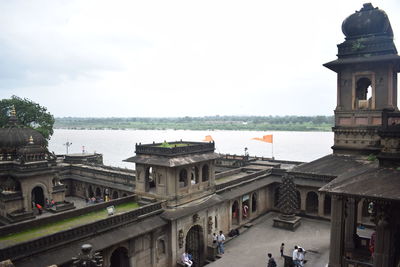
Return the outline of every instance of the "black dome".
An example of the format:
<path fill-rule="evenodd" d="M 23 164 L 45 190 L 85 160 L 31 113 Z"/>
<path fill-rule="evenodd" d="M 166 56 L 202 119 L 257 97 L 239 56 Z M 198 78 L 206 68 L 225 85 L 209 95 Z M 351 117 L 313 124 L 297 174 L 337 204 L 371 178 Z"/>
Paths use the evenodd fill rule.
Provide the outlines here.
<path fill-rule="evenodd" d="M 19 124 L 15 116 L 12 115 L 7 126 L 0 128 L 0 150 L 4 150 L 17 149 L 26 146 L 28 143 L 31 136 L 35 145 L 39 145 L 45 147 L 47 143 L 45 139 L 39 132 L 28 127 L 23 126 Z"/>
<path fill-rule="evenodd" d="M 371 3 L 366 3 L 361 10 L 356 12 L 345 19 L 342 24 L 342 30 L 346 37 L 349 38 L 365 36 L 372 35 L 383 35 L 393 37 L 393 33 L 387 14 L 382 10 L 373 7 Z"/>

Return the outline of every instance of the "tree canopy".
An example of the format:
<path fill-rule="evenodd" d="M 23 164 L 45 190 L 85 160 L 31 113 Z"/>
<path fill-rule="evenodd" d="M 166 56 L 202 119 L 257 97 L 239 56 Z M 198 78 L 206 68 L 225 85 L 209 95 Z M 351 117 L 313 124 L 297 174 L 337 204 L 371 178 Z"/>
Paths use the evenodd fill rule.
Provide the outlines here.
<path fill-rule="evenodd" d="M 16 115 L 18 119 L 21 124 L 36 130 L 39 132 L 48 140 L 50 139 L 53 133 L 53 126 L 55 121 L 53 115 L 47 112 L 47 108 L 40 105 L 26 98 L 21 98 L 15 95 L 8 99 L 4 99 L 0 100 L 0 127 L 4 127 L 8 123 L 10 111 L 14 105 L 16 111 Z"/>

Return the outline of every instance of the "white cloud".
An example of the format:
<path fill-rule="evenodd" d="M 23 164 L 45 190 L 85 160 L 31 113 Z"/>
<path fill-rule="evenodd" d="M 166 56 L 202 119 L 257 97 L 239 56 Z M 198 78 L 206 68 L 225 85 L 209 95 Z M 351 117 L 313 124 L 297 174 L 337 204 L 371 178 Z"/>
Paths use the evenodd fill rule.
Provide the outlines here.
<path fill-rule="evenodd" d="M 167 1 L 49 1 L 4 1 L 0 3 L 0 97 L 4 98 L 16 94 L 22 97 L 27 97 L 44 105 L 56 116 L 196 116 L 220 114 L 280 115 L 291 114 L 306 115 L 331 114 L 335 106 L 336 82 L 335 74 L 321 65 L 336 58 L 336 45 L 344 40 L 340 27 L 344 18 L 360 8 L 362 4 L 359 0 L 305 1 Z M 379 6 L 388 13 L 395 35 L 400 34 L 400 24 L 395 18 L 400 11 L 400 7 L 396 0 L 390 0 Z"/>

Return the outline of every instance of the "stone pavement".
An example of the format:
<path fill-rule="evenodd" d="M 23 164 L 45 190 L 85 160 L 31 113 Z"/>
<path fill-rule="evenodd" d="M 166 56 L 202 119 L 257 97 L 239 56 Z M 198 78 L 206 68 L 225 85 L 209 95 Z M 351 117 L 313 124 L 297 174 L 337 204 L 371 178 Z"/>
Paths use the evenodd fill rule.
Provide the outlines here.
<path fill-rule="evenodd" d="M 267 266 L 267 253 L 271 253 L 276 261 L 278 266 L 284 266 L 283 260 L 280 256 L 279 248 L 281 243 L 285 243 L 285 255 L 291 255 L 295 245 L 299 245 L 308 251 L 305 258 L 309 262 L 304 266 L 315 267 L 323 267 L 327 266 L 329 255 L 330 222 L 315 220 L 314 219 L 302 218 L 302 225 L 294 232 L 289 231 L 272 227 L 273 222 L 272 220 L 278 213 L 269 213 L 253 221 L 254 226 L 225 245 L 225 253 L 222 258 L 207 265 L 207 267 L 214 267 L 218 266 L 231 267 L 253 267 Z"/>

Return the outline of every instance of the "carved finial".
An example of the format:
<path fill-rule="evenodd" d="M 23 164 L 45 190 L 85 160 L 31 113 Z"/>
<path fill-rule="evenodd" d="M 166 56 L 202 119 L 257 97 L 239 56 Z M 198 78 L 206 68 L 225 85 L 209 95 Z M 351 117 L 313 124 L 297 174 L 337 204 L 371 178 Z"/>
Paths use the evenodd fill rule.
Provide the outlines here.
<path fill-rule="evenodd" d="M 16 110 L 14 105 L 11 106 L 10 116 L 14 116 L 15 118 L 16 114 Z"/>
<path fill-rule="evenodd" d="M 34 141 L 32 136 L 30 136 L 28 140 L 28 144 L 34 144 Z"/>

